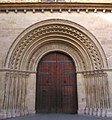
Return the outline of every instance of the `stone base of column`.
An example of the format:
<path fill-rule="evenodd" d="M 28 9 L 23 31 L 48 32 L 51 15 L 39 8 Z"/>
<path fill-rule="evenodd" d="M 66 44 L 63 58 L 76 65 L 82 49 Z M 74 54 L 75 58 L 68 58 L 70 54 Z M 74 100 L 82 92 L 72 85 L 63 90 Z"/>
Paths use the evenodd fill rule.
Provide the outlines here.
<path fill-rule="evenodd" d="M 81 107 L 78 111 L 79 116 L 80 115 L 84 114 L 84 109 L 82 108 Z"/>
<path fill-rule="evenodd" d="M 28 114 L 35 114 L 37 112 L 34 110 L 28 110 Z"/>
<path fill-rule="evenodd" d="M 112 109 L 108 109 L 110 110 L 107 110 L 107 117 L 112 117 Z"/>
<path fill-rule="evenodd" d="M 6 117 L 6 111 L 5 110 L 1 110 L 0 113 L 0 119 L 5 119 Z"/>
<path fill-rule="evenodd" d="M 78 114 L 82 114 L 94 116 L 103 117 L 112 117 L 112 110 L 108 110 L 99 108 L 100 109 L 96 108 L 87 108 L 83 109 L 85 108 L 81 108 L 78 110 Z"/>
<path fill-rule="evenodd" d="M 2 110 L 0 112 L 0 119 L 13 118 L 14 117 L 25 116 L 31 114 L 35 114 L 35 110 L 29 110 L 31 111 L 26 110 L 22 111 L 16 110 L 11 111 L 13 110 L 10 111 Z"/>

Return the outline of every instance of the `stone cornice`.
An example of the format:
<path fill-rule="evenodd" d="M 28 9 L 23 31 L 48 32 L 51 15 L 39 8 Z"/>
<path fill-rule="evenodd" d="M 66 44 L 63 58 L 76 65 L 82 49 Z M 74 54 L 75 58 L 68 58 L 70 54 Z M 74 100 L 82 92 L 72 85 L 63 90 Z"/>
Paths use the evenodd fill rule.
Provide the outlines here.
<path fill-rule="evenodd" d="M 38 2 L 36 3 L 0 3 L 0 12 L 7 12 L 5 13 L 13 12 L 18 13 L 16 12 L 21 12 L 23 11 L 25 13 L 29 11 L 32 11 L 33 13 L 37 12 L 41 12 L 48 11 L 53 12 L 60 11 L 58 12 L 67 11 L 70 13 L 71 11 L 78 12 L 83 11 L 87 13 L 90 12 L 104 12 L 104 13 L 108 12 L 112 12 L 112 3 L 80 3 L 70 2 L 72 3 L 68 2 L 53 2 L 47 3 L 49 2 L 45 3 Z"/>

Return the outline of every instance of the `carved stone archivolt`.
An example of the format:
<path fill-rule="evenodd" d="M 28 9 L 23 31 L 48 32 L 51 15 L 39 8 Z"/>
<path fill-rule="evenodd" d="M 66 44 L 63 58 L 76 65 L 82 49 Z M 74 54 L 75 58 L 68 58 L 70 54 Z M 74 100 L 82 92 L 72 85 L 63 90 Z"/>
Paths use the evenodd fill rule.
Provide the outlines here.
<path fill-rule="evenodd" d="M 10 49 L 8 56 L 7 55 L 6 65 L 8 68 L 15 69 L 35 70 L 32 65 L 34 64 L 32 63 L 39 64 L 37 63 L 36 63 L 40 57 L 41 56 L 50 51 L 58 50 L 61 51 L 68 53 L 76 62 L 77 60 L 77 66 L 80 66 L 77 70 L 87 70 L 92 70 L 101 69 L 108 66 L 107 65 L 106 58 L 102 49 L 98 42 L 95 38 L 91 33 L 81 26 L 75 23 L 69 21 L 57 19 L 51 20 L 46 20 L 38 23 L 31 26 L 22 33 L 15 41 Z M 79 64 L 78 62 L 79 60 L 80 62 Z"/>

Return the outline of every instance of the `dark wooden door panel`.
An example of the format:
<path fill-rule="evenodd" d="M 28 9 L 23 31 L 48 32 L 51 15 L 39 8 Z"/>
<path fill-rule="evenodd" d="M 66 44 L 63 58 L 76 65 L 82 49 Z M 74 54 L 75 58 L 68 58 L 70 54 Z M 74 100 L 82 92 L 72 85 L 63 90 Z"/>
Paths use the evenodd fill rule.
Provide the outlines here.
<path fill-rule="evenodd" d="M 54 112 L 58 113 L 62 112 L 67 113 L 75 113 L 73 112 L 77 111 L 77 103 L 76 84 L 75 67 L 71 58 L 61 53 L 57 52 L 53 52 L 48 54 L 42 58 L 39 64 L 37 72 L 37 88 L 36 97 L 37 95 L 36 104 L 36 111 L 39 112 Z M 75 107 L 75 111 L 74 109 Z"/>

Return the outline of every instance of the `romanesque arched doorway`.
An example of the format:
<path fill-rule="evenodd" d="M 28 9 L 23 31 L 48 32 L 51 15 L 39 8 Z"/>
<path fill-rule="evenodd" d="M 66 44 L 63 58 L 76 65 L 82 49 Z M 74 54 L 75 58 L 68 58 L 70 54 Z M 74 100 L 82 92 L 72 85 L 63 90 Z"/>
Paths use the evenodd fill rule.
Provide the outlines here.
<path fill-rule="evenodd" d="M 78 108 L 77 112 L 79 113 L 96 114 L 103 113 L 102 109 L 106 115 L 107 111 L 107 108 L 109 108 L 109 97 L 108 80 L 106 72 L 105 73 L 104 68 L 108 68 L 108 66 L 105 54 L 99 42 L 87 29 L 80 25 L 71 21 L 60 19 L 48 19 L 50 20 L 45 20 L 37 23 L 31 26 L 21 33 L 13 43 L 7 55 L 5 64 L 6 68 L 11 69 L 6 75 L 5 91 L 3 103 L 4 108 L 9 115 L 15 113 L 15 117 L 19 113 L 14 111 L 21 111 L 21 114 L 34 113 L 38 111 L 35 107 L 35 100 L 38 102 L 35 98 L 36 80 L 37 67 L 40 63 L 40 61 L 45 57 L 42 57 L 54 51 L 59 51 L 65 53 L 70 56 L 74 62 L 76 67 L 77 79 L 77 88 L 78 104 Z M 9 91 L 14 91 L 14 93 L 9 94 Z M 15 81 L 16 86 L 14 85 L 12 81 Z M 13 107 L 13 101 L 14 103 L 15 107 Z"/>
<path fill-rule="evenodd" d="M 37 73 L 36 96 L 36 112 L 42 112 L 46 113 L 46 112 L 65 113 L 77 113 L 78 106 L 77 103 L 77 88 L 76 73 L 75 66 L 71 58 L 68 56 L 62 53 L 58 52 L 51 52 L 44 56 L 40 61 L 37 69 Z"/>

